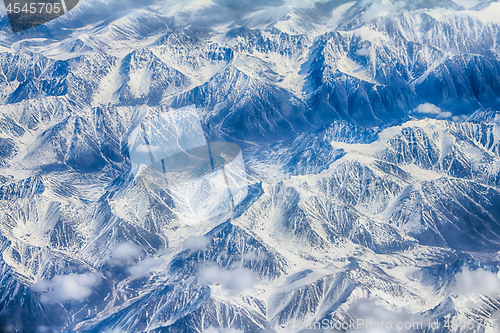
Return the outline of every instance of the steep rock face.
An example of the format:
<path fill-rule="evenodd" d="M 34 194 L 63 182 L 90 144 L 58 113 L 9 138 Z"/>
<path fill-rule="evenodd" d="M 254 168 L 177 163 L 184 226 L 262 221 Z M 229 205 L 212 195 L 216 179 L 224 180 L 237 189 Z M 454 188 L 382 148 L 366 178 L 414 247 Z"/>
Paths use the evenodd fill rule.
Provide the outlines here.
<path fill-rule="evenodd" d="M 183 278 L 187 278 L 202 265 L 209 263 L 215 263 L 218 267 L 229 268 L 236 264 L 254 271 L 260 276 L 264 278 L 275 279 L 287 272 L 288 266 L 285 259 L 272 249 L 267 247 L 262 241 L 239 227 L 226 222 L 213 229 L 206 235 L 210 243 L 206 250 L 188 251 L 181 253 L 173 259 L 170 268 L 171 272 Z"/>
<path fill-rule="evenodd" d="M 206 83 L 186 93 L 175 97 L 170 105 L 177 108 L 193 104 L 197 106 L 212 111 L 208 113 L 206 121 L 213 130 L 224 132 L 235 138 L 240 140 L 276 137 L 285 137 L 285 133 L 296 133 L 311 128 L 304 116 L 305 110 L 305 105 L 288 91 L 262 81 L 258 78 L 250 77 L 236 68 L 227 66 L 223 71 L 218 73 Z"/>
<path fill-rule="evenodd" d="M 261 11 L 253 15 L 253 20 L 239 21 L 242 26 L 222 31 L 205 27 L 183 27 L 171 22 L 159 27 L 152 22 L 161 14 L 141 10 L 115 16 L 100 24 L 93 35 L 74 36 L 73 43 L 85 44 L 90 49 L 68 48 L 66 39 L 59 45 L 49 45 L 43 55 L 34 51 L 3 54 L 3 95 L 9 103 L 51 96 L 64 96 L 80 105 L 116 103 L 124 105 L 147 104 L 152 105 L 165 104 L 177 107 L 193 104 L 215 110 L 207 119 L 208 124 L 239 139 L 243 136 L 267 137 L 271 139 L 341 119 L 363 125 L 376 126 L 396 118 L 402 118 L 423 103 L 432 103 L 453 114 L 460 115 L 483 106 L 498 107 L 499 84 L 497 48 L 498 25 L 475 14 L 447 4 L 412 6 L 410 11 L 403 11 L 401 5 L 386 6 L 391 15 L 368 15 L 369 8 L 381 6 L 360 1 L 353 5 L 329 3 L 305 9 L 278 7 L 276 16 L 270 15 L 260 22 Z M 292 31 L 290 25 L 309 17 L 316 17 L 315 23 L 300 33 Z M 141 47 L 124 52 L 123 36 Z M 145 48 L 142 41 L 158 37 Z M 166 23 L 170 18 L 168 9 L 163 18 Z M 38 43 L 32 47 L 44 50 Z M 51 59 L 57 53 L 61 59 Z M 259 119 L 255 125 L 249 119 Z M 478 14 L 488 9 L 479 8 Z M 330 18 L 325 10 L 332 12 Z"/>
<path fill-rule="evenodd" d="M 498 80 L 495 78 L 498 72 L 498 64 L 493 42 L 497 39 L 496 27 L 485 25 L 478 20 L 458 18 L 443 23 L 426 14 L 417 15 L 409 13 L 387 18 L 378 18 L 370 27 L 357 23 L 352 30 L 345 32 L 330 32 L 317 39 L 313 49 L 308 78 L 309 104 L 312 108 L 311 114 L 319 121 L 325 118 L 327 122 L 338 118 L 356 122 L 365 125 L 378 125 L 391 119 L 403 117 L 407 112 L 422 103 L 428 102 L 460 114 L 483 105 L 498 106 Z"/>
<path fill-rule="evenodd" d="M 144 50 L 138 50 L 126 56 L 121 63 L 119 72 L 124 81 L 118 92 L 119 96 L 119 104 L 125 103 L 131 105 L 143 104 L 146 103 L 150 105 L 158 105 L 164 97 L 165 92 L 173 93 L 189 85 L 189 79 L 179 71 L 170 68 L 154 55 L 152 51 Z"/>
<path fill-rule="evenodd" d="M 0 19 L 0 331 L 155 332 L 198 332 L 233 329 L 245 332 L 293 332 L 319 321 L 350 322 L 367 306 L 383 319 L 436 320 L 474 318 L 479 322 L 493 318 L 500 302 L 496 294 L 468 297 L 454 283 L 470 269 L 496 281 L 500 243 L 500 168 L 498 19 L 485 15 L 498 9 L 496 1 L 486 1 L 468 7 L 465 1 L 331 1 L 302 4 L 268 1 L 140 2 L 127 9 L 127 2 L 86 1 L 60 19 L 17 36 L 10 33 L 6 16 Z M 152 177 L 138 177 L 142 167 L 131 163 L 129 139 L 136 127 L 174 109 L 196 108 L 206 139 L 235 142 L 242 148 L 249 193 L 231 211 L 188 226 L 178 214 L 176 197 L 196 202 L 196 191 L 181 193 Z M 207 195 L 207 205 L 217 205 L 215 196 Z M 72 290 L 61 289 L 68 282 Z"/>

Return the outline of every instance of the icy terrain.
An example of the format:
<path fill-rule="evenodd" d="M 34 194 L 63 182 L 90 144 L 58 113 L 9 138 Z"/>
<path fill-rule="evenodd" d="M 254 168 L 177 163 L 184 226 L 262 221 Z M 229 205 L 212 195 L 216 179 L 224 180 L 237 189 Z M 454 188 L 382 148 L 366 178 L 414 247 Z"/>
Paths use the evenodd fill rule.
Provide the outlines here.
<path fill-rule="evenodd" d="M 82 0 L 71 12 L 45 25 L 13 35 L 3 7 L 0 13 L 0 332 L 179 332 L 187 333 L 328 332 L 374 332 L 364 327 L 341 326 L 354 322 L 424 323 L 398 332 L 496 332 L 500 314 L 500 110 L 500 20 L 500 2 L 463 0 L 256 1 L 216 0 L 154 1 Z M 237 163 L 244 164 L 246 188 L 239 192 L 220 190 L 232 177 L 228 167 L 213 176 L 219 181 L 166 186 L 146 171 L 136 156 L 158 157 L 161 144 L 167 136 L 153 124 L 183 110 L 195 111 L 200 124 L 189 150 L 213 141 L 239 145 Z M 184 131 L 169 125 L 168 132 Z"/>

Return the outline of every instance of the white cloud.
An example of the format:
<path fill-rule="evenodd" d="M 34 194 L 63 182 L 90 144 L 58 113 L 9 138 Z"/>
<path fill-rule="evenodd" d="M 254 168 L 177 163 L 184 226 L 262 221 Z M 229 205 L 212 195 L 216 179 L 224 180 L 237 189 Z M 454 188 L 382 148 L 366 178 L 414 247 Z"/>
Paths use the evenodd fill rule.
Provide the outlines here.
<path fill-rule="evenodd" d="M 398 2 L 392 2 L 388 0 L 365 0 L 364 3 L 367 4 L 371 3 L 368 9 L 362 16 L 362 20 L 366 23 L 371 21 L 379 17 L 387 16 L 399 12 L 404 7 L 405 3 L 404 1 Z"/>
<path fill-rule="evenodd" d="M 356 323 L 356 330 L 350 330 L 347 332 L 369 333 L 388 332 L 386 331 L 396 330 L 396 328 L 401 327 L 397 332 L 404 333 L 414 332 L 414 328 L 423 328 L 428 326 L 429 320 L 419 316 L 415 316 L 403 310 L 396 308 L 379 298 L 364 298 L 356 301 L 351 305 L 348 311 Z M 406 329 L 404 325 L 408 325 L 411 329 Z"/>
<path fill-rule="evenodd" d="M 48 281 L 42 281 L 32 286 L 32 289 L 39 292 L 44 292 L 41 297 L 41 302 L 48 303 L 70 301 L 74 300 L 79 301 L 83 300 L 91 295 L 93 286 L 97 285 L 100 281 L 100 277 L 96 273 L 73 274 L 74 273 L 66 275 L 58 275 Z"/>
<path fill-rule="evenodd" d="M 436 115 L 438 119 L 439 118 L 443 119 L 444 118 L 448 118 L 452 117 L 452 113 L 451 112 L 443 111 L 437 106 L 433 104 L 429 103 L 423 103 L 425 104 L 420 104 L 413 112 L 413 113 L 417 113 L 431 115 Z"/>
<path fill-rule="evenodd" d="M 496 2 L 492 2 L 489 6 L 480 11 L 469 10 L 463 11 L 468 15 L 474 17 L 484 22 L 487 22 L 500 23 L 500 15 L 497 14 L 500 12 L 500 3 Z"/>
<path fill-rule="evenodd" d="M 141 261 L 140 261 L 136 264 L 129 267 L 128 270 L 131 275 L 135 277 L 137 277 L 148 274 L 154 269 L 159 267 L 160 266 L 164 263 L 164 260 L 160 258 L 156 259 L 157 258 L 147 258 Z"/>
<path fill-rule="evenodd" d="M 442 112 L 440 108 L 433 104 L 429 103 L 423 103 L 425 104 L 421 104 L 417 107 L 416 111 L 420 113 L 431 114 L 439 114 Z"/>
<path fill-rule="evenodd" d="M 473 7 L 480 3 L 480 1 L 478 0 L 452 0 L 457 4 L 462 6 L 466 9 L 468 9 Z"/>
<path fill-rule="evenodd" d="M 452 286 L 452 294 L 468 297 L 473 294 L 490 296 L 496 294 L 500 294 L 500 280 L 497 274 L 480 268 L 474 271 L 472 271 L 467 268 L 463 268 L 462 272 L 456 274 L 454 283 Z"/>
<path fill-rule="evenodd" d="M 202 250 L 206 250 L 210 244 L 210 238 L 209 238 L 205 236 L 191 236 L 184 240 L 183 245 L 182 245 L 184 250 L 190 250 L 195 251 Z"/>
<path fill-rule="evenodd" d="M 122 243 L 117 246 L 113 249 L 112 256 L 113 259 L 125 260 L 126 261 L 139 257 L 143 252 L 142 248 L 138 245 L 132 242 L 132 241 L 129 241 Z"/>
<path fill-rule="evenodd" d="M 210 327 L 208 328 L 203 330 L 202 333 L 243 333 L 243 331 L 238 329 L 230 328 L 223 328 L 219 327 L 219 328 Z"/>
<path fill-rule="evenodd" d="M 450 112 L 442 112 L 442 113 L 438 115 L 438 118 L 442 119 L 447 118 L 453 117 L 451 116 L 454 115 Z"/>
<path fill-rule="evenodd" d="M 136 263 L 137 259 L 141 257 L 141 255 L 145 254 L 144 249 L 139 246 L 131 241 L 127 241 L 118 245 L 113 249 L 110 262 L 111 264 L 120 265 L 124 265 L 128 266 L 127 270 L 132 276 L 137 277 L 148 274 L 154 269 L 160 267 L 164 262 L 164 260 L 160 258 L 153 258 L 155 257 L 146 258 L 137 262 Z"/>
<path fill-rule="evenodd" d="M 244 267 L 240 267 L 230 270 L 224 269 L 217 266 L 208 266 L 201 269 L 200 274 L 199 281 L 201 284 L 218 285 L 230 296 L 236 295 L 242 292 L 243 290 L 254 287 L 258 282 L 258 278 L 256 273 Z"/>
<path fill-rule="evenodd" d="M 355 54 L 362 56 L 368 56 L 370 55 L 370 51 L 369 47 L 364 46 L 363 48 L 356 50 Z"/>

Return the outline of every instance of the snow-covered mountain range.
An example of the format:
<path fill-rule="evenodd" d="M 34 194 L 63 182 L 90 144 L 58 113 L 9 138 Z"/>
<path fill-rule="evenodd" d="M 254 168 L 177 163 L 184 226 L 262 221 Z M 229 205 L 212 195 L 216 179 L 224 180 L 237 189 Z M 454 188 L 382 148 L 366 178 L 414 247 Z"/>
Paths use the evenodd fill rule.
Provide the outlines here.
<path fill-rule="evenodd" d="M 303 0 L 226 0 L 144 1 L 83 0 L 69 13 L 45 25 L 13 35 L 5 12 L 0 12 L 0 332 L 246 332 L 374 332 L 373 324 L 387 323 L 376 332 L 498 332 L 500 304 L 500 110 L 500 5 L 499 1 L 453 0 Z M 217 188 L 204 183 L 166 187 L 134 160 L 140 150 L 131 144 L 140 129 L 150 128 L 144 140 L 161 141 L 151 128 L 159 118 L 185 110 L 195 111 L 206 141 L 239 145 L 244 163 L 246 189 L 227 206 Z M 204 221 L 189 224 L 179 210 L 180 195 L 184 206 L 211 207 Z M 388 329 L 387 324 L 403 323 L 403 329 Z"/>

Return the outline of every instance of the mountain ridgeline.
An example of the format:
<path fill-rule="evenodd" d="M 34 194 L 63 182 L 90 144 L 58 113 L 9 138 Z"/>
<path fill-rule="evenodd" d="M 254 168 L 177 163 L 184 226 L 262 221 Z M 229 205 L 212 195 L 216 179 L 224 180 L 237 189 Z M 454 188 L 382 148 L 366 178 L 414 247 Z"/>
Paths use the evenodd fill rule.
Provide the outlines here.
<path fill-rule="evenodd" d="M 500 313 L 498 269 L 500 248 L 500 110 L 500 5 L 497 1 L 453 0 L 425 1 L 367 0 L 287 1 L 173 0 L 143 2 L 83 0 L 67 14 L 44 25 L 13 34 L 5 15 L 0 20 L 0 332 L 101 332 L 214 333 L 303 332 L 307 324 L 325 333 L 354 321 L 422 322 L 406 332 L 494 332 Z M 216 183 L 204 182 L 184 186 L 163 186 L 155 177 L 133 162 L 130 139 L 137 130 L 174 111 L 196 110 L 206 141 L 238 144 L 245 164 L 245 196 L 224 204 Z M 209 212 L 220 211 L 200 223 L 185 223 L 192 205 Z M 148 132 L 149 141 L 161 142 L 162 133 Z M 489 281 L 489 287 L 478 287 L 471 279 Z M 446 324 L 453 320 L 466 324 L 453 327 Z M 163 148 L 150 145 L 149 155 Z"/>

